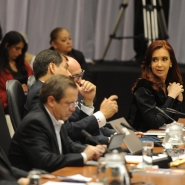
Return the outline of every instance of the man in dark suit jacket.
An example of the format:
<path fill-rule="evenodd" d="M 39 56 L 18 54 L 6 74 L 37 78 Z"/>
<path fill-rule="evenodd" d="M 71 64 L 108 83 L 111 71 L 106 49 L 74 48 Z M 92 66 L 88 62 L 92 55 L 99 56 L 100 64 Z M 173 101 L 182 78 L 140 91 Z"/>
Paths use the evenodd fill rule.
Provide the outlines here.
<path fill-rule="evenodd" d="M 20 178 L 25 177 L 27 177 L 28 173 L 24 171 L 11 166 L 11 165 L 4 152 L 0 146 L 0 184 L 3 185 L 18 185 L 17 181 L 19 178 L 19 182 L 20 182 L 24 179 L 20 179 Z"/>
<path fill-rule="evenodd" d="M 84 80 L 83 81 L 83 77 L 85 70 L 83 70 L 78 62 L 78 61 L 73 58 L 69 58 L 71 59 L 68 62 L 69 66 L 68 69 L 72 76 L 71 77 L 75 82 L 76 83 L 80 86 L 80 84 L 82 84 Z M 102 128 L 98 129 L 93 133 L 92 134 L 96 140 L 97 140 L 101 143 L 104 143 L 108 137 L 109 137 L 115 133 L 115 130 L 105 127 L 100 127 Z M 71 117 L 70 116 L 69 121 L 72 121 L 73 118 Z M 106 108 L 107 110 L 107 107 Z"/>
<path fill-rule="evenodd" d="M 68 133 L 69 137 L 74 141 L 79 141 L 83 143 L 87 143 L 85 137 L 81 134 L 81 130 L 84 129 L 93 135 L 98 135 L 95 139 L 99 142 L 103 144 L 108 144 L 108 137 L 115 132 L 113 131 L 108 135 L 104 135 L 99 133 L 99 127 L 106 125 L 106 120 L 114 114 L 117 110 L 117 103 L 115 100 L 118 96 L 112 96 L 108 99 L 104 101 L 101 107 L 100 111 L 99 111 L 94 114 L 93 115 L 94 107 L 90 105 L 92 105 L 94 99 L 96 88 L 93 84 L 89 82 L 84 80 L 82 87 L 78 86 L 79 91 L 83 97 L 83 104 L 79 97 L 78 105 L 76 109 L 70 117 L 70 121 L 66 121 L 65 123 Z M 34 106 L 35 104 L 40 102 L 39 97 L 39 91 L 43 83 L 54 74 L 62 74 L 68 76 L 71 74 L 68 71 L 68 64 L 65 57 L 63 55 L 62 60 L 58 56 L 58 52 L 51 50 L 46 50 L 41 52 L 37 55 L 33 65 L 34 73 L 35 77 L 37 81 L 31 87 L 28 94 L 26 103 L 24 107 L 26 113 L 30 111 Z M 91 144 L 95 144 L 92 141 Z"/>
<path fill-rule="evenodd" d="M 28 171 L 34 168 L 42 169 L 51 172 L 66 166 L 81 166 L 87 161 L 93 159 L 98 159 L 105 151 L 106 147 L 101 145 L 93 146 L 86 146 L 73 142 L 68 136 L 65 124 L 63 124 L 63 121 L 67 120 L 72 113 L 75 109 L 75 103 L 78 97 L 78 90 L 76 85 L 74 81 L 65 76 L 61 75 L 54 75 L 43 84 L 40 92 L 40 96 L 41 104 L 37 104 L 23 119 L 20 125 L 17 129 L 13 137 L 10 147 L 9 158 L 12 164 L 13 165 L 21 169 Z"/>

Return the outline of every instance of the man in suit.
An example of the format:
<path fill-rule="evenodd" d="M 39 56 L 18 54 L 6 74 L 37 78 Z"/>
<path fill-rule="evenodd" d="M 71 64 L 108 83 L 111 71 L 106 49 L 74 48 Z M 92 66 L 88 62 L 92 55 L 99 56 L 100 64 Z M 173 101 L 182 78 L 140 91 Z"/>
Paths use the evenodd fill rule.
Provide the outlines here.
<path fill-rule="evenodd" d="M 86 146 L 73 142 L 68 136 L 66 128 L 64 122 L 66 120 L 71 116 L 73 111 L 75 111 L 76 102 L 78 98 L 78 89 L 74 81 L 67 77 L 63 75 L 52 75 L 42 86 L 40 93 L 40 99 L 41 103 L 36 105 L 23 119 L 20 125 L 17 129 L 13 137 L 10 147 L 9 158 L 12 164 L 13 165 L 21 169 L 28 171 L 34 168 L 42 169 L 51 172 L 58 169 L 62 168 L 66 166 L 81 166 L 89 160 L 94 159 L 98 159 L 105 151 L 106 146 L 104 145 L 90 146 L 92 145 Z"/>
<path fill-rule="evenodd" d="M 76 83 L 80 86 L 82 83 L 83 85 L 83 75 L 85 71 L 82 69 L 81 68 L 80 63 L 79 65 L 78 61 L 73 58 L 71 58 L 68 62 L 69 67 L 68 68 L 69 71 L 71 75 L 71 77 L 75 82 Z M 114 129 L 110 129 L 106 127 L 102 127 L 99 129 L 97 129 L 97 131 L 93 133 L 92 134 L 94 139 L 95 139 L 101 142 L 102 143 L 107 144 L 109 139 L 107 138 L 109 137 L 115 133 L 115 130 Z M 69 121 L 73 121 L 71 116 L 70 118 L 69 116 Z M 91 143 L 90 141 L 86 141 L 86 142 Z M 83 142 L 82 140 L 81 142 Z"/>
<path fill-rule="evenodd" d="M 100 127 L 103 127 L 106 123 L 106 119 L 110 118 L 118 110 L 117 101 L 116 103 L 117 96 L 113 95 L 103 101 L 99 111 L 93 114 L 94 110 L 93 103 L 94 97 L 96 93 L 96 86 L 90 82 L 83 80 L 80 85 L 77 84 L 80 95 L 78 95 L 83 97 L 83 102 L 80 101 L 81 98 L 79 99 L 77 108 L 70 117 L 70 121 L 66 121 L 65 123 L 68 133 L 69 137 L 74 141 L 85 141 L 86 138 L 82 135 L 81 130 L 84 129 L 88 132 L 92 134 L 98 131 Z M 60 55 L 57 51 L 51 50 L 45 50 L 36 55 L 36 58 L 33 65 L 34 74 L 36 79 L 36 81 L 31 87 L 28 94 L 26 103 L 24 107 L 26 111 L 24 112 L 29 112 L 33 107 L 37 103 L 39 103 L 39 91 L 44 82 L 48 80 L 52 75 L 57 74 L 62 74 L 68 76 L 72 76 L 68 71 L 68 63 L 66 57 L 62 55 L 62 60 Z M 104 144 L 108 144 L 108 137 L 102 139 L 101 135 L 100 137 L 96 138 L 100 143 Z M 71 58 L 69 56 L 69 61 Z"/>
<path fill-rule="evenodd" d="M 0 184 L 3 185 L 19 185 L 17 184 L 25 185 L 29 183 L 29 181 L 27 177 L 28 173 L 24 171 L 11 166 L 11 165 L 4 152 L 0 146 Z"/>

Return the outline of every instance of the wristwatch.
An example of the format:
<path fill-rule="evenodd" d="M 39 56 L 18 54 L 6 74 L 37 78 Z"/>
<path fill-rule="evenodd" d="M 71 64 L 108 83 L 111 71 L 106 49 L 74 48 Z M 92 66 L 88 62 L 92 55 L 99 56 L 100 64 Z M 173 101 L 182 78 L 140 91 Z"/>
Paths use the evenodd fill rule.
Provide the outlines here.
<path fill-rule="evenodd" d="M 93 104 L 91 105 L 84 104 L 86 103 L 82 100 L 81 99 L 81 103 L 85 106 L 90 108 L 94 108 Z"/>

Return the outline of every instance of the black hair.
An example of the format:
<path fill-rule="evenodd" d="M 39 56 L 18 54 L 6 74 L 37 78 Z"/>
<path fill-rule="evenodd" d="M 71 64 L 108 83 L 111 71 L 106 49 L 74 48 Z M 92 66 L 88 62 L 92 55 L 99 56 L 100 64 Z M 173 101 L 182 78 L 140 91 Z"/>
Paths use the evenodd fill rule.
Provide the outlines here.
<path fill-rule="evenodd" d="M 2 40 L 1 44 L 0 45 L 0 75 L 4 70 L 4 72 L 8 72 L 4 69 L 11 69 L 9 65 L 9 63 L 8 48 L 9 48 L 15 45 L 21 43 L 19 42 L 23 42 L 24 46 L 22 50 L 22 54 L 19 56 L 18 56 L 16 60 L 15 59 L 17 70 L 22 74 L 27 74 L 27 72 L 24 63 L 25 54 L 27 50 L 27 42 L 26 44 L 25 40 L 21 34 L 15 31 L 11 31 L 7 33 L 6 33 Z"/>

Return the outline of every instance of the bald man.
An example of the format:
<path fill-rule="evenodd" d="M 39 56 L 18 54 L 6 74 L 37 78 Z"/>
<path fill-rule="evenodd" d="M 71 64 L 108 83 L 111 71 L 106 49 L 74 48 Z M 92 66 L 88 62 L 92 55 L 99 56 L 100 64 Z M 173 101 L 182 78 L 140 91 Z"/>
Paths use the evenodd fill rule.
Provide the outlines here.
<path fill-rule="evenodd" d="M 74 58 L 68 57 L 68 65 L 69 65 L 68 69 L 72 76 L 70 77 L 75 81 L 79 88 L 79 93 L 81 94 L 82 92 L 80 91 L 84 90 L 83 87 L 86 82 L 87 81 L 83 80 L 84 71 L 79 64 Z M 99 128 L 95 133 L 94 131 L 90 133 L 92 134 L 94 139 L 99 141 L 102 143 L 107 144 L 109 140 L 109 137 L 115 133 L 115 131 L 106 127 L 102 126 L 99 126 L 100 130 Z M 105 121 L 109 118 L 112 117 L 113 108 L 110 106 L 106 106 L 108 105 L 104 102 L 107 101 L 113 101 L 118 98 L 117 97 L 116 95 L 112 95 L 107 99 L 105 98 L 100 107 L 100 111 L 99 111 L 93 114 L 100 114 L 103 120 Z M 86 91 L 84 92 L 90 93 L 91 89 L 89 88 L 90 89 L 85 89 Z M 93 108 L 93 102 L 90 102 L 92 103 L 88 106 L 92 106 Z M 94 97 L 96 93 L 97 92 L 94 92 Z M 72 122 L 71 118 L 68 119 Z M 96 87 L 93 88 L 96 89 Z"/>

